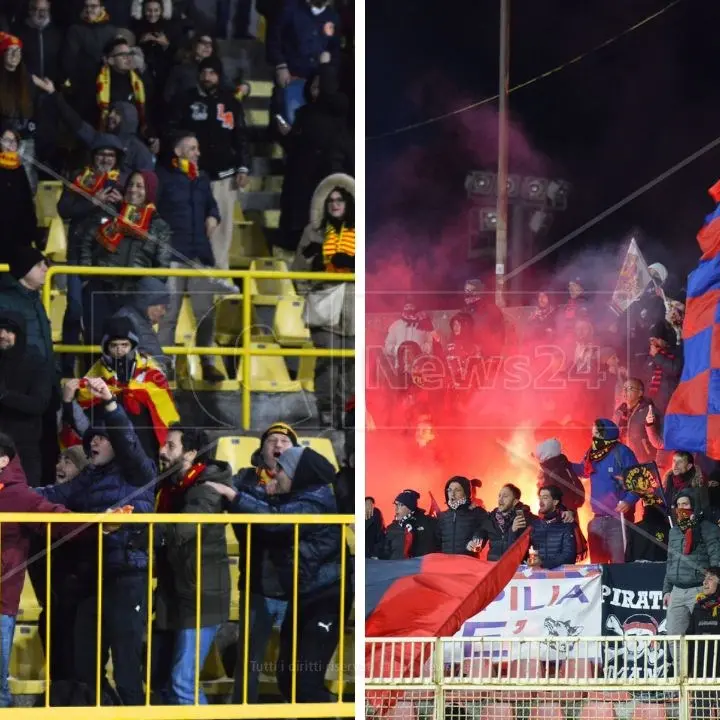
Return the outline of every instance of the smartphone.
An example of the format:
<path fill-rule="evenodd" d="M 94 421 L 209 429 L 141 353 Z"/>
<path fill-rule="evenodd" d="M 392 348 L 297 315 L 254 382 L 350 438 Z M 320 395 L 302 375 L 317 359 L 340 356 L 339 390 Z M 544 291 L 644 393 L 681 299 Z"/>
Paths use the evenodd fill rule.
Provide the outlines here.
<path fill-rule="evenodd" d="M 289 123 L 285 120 L 283 116 L 279 114 L 276 114 L 275 117 L 276 120 L 281 127 L 290 129 L 289 128 L 291 127 Z"/>

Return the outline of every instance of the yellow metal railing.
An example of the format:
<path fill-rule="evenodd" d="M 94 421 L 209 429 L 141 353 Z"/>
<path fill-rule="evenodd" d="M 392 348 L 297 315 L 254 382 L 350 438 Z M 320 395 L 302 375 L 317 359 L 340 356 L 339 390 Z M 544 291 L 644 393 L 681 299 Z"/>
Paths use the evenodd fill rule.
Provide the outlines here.
<path fill-rule="evenodd" d="M 50 311 L 52 284 L 52 277 L 59 274 L 72 275 L 126 277 L 197 277 L 243 279 L 243 328 L 251 328 L 252 296 L 250 292 L 251 280 L 284 279 L 306 281 L 354 282 L 356 276 L 352 273 L 332 273 L 286 272 L 254 270 L 232 270 L 173 268 L 108 268 L 60 265 L 53 265 L 48 270 L 46 281 L 42 291 L 42 302 L 49 316 Z M 250 363 L 248 359 L 252 356 L 314 357 L 355 358 L 355 350 L 343 349 L 296 348 L 251 348 L 251 332 L 247 330 L 243 332 L 242 347 L 214 347 L 210 348 L 173 346 L 163 348 L 164 353 L 170 355 L 186 355 L 240 356 L 247 359 L 242 365 L 242 412 L 241 417 L 243 429 L 251 429 Z M 81 353 L 98 352 L 99 348 L 92 346 L 55 344 L 54 351 L 62 353 Z M 7 265 L 0 265 L 0 272 L 7 270 Z"/>
<path fill-rule="evenodd" d="M 44 660 L 44 708 L 14 708 L 12 717 L 77 720 L 78 708 L 50 706 L 51 676 L 50 671 L 52 614 L 51 593 L 52 567 L 52 549 L 70 540 L 62 539 L 53 541 L 51 526 L 72 524 L 85 532 L 93 532 L 89 526 L 97 524 L 97 575 L 96 702 L 88 717 L 118 720 L 184 720 L 188 718 L 227 720 L 235 718 L 321 718 L 354 717 L 355 704 L 344 700 L 345 666 L 345 652 L 346 578 L 348 570 L 348 527 L 356 521 L 353 515 L 319 515 L 171 514 L 101 515 L 86 513 L 0 513 L 0 529 L 3 523 L 19 523 L 46 524 L 46 574 L 47 593 L 44 599 L 45 610 L 46 652 Z M 101 665 L 103 594 L 104 531 L 112 532 L 118 525 L 139 524 L 148 526 L 148 575 L 145 704 L 141 706 L 100 706 L 104 669 Z M 231 523 L 248 525 L 246 552 L 244 612 L 245 627 L 243 656 L 245 662 L 242 704 L 199 704 L 200 680 L 200 655 L 199 651 L 202 599 L 202 525 L 226 525 Z M 196 526 L 196 607 L 195 688 L 194 705 L 174 706 L 151 705 L 151 674 L 153 609 L 154 531 L 157 524 L 188 524 Z M 293 591 L 291 601 L 293 630 L 291 676 L 291 701 L 287 703 L 248 703 L 249 650 L 250 634 L 250 562 L 253 525 L 293 525 L 294 537 Z M 340 615 L 337 682 L 339 689 L 336 701 L 325 703 L 297 703 L 299 558 L 299 530 L 301 525 L 340 525 Z M 85 538 L 75 538 L 72 542 L 85 542 Z M 4 578 L 0 577 L 0 596 Z"/>

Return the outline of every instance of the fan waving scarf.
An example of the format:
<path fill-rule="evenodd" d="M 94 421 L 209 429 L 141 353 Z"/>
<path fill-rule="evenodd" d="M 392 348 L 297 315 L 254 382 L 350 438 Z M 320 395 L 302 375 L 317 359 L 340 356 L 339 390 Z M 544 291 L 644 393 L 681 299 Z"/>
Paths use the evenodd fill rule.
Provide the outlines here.
<path fill-rule="evenodd" d="M 513 577 L 529 548 L 531 532 L 528 528 L 497 563 L 461 555 L 433 554 L 407 560 L 391 561 L 366 561 L 366 635 L 368 639 L 386 637 L 390 638 L 407 637 L 429 638 L 453 636 L 467 619 L 481 611 L 495 599 Z M 366 646 L 366 677 L 396 680 L 418 678 L 422 667 L 432 656 L 432 643 L 370 643 Z M 404 696 L 403 691 L 381 691 L 368 694 L 367 702 L 375 706 L 381 715 L 392 707 Z"/>
<path fill-rule="evenodd" d="M 715 211 L 707 216 L 704 225 L 696 237 L 703 253 L 699 265 L 688 277 L 686 312 L 683 328 L 684 352 L 684 364 L 680 384 L 671 397 L 666 413 L 664 427 L 664 447 L 701 453 L 720 461 L 720 181 L 708 191 L 717 204 Z"/>

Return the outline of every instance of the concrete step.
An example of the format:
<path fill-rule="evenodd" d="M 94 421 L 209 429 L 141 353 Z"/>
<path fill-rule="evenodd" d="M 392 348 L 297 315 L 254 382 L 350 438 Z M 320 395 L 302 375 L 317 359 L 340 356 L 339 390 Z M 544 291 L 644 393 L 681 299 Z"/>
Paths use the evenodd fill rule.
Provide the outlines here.
<path fill-rule="evenodd" d="M 242 204 L 244 212 L 251 211 L 274 211 L 280 208 L 280 193 L 276 192 L 268 192 L 264 191 L 254 192 L 250 191 L 244 195 Z"/>

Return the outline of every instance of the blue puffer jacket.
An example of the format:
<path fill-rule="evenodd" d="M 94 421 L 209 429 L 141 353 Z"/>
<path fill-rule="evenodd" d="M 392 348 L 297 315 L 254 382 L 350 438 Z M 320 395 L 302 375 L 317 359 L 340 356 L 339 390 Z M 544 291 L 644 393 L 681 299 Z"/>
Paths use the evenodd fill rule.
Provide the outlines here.
<path fill-rule="evenodd" d="M 220 213 L 212 192 L 210 182 L 206 173 L 201 172 L 195 180 L 191 180 L 187 174 L 176 168 L 159 167 L 156 172 L 160 183 L 157 204 L 159 214 L 169 225 L 172 231 L 172 248 L 180 255 L 190 260 L 195 260 L 207 266 L 214 267 L 215 263 L 211 246 L 205 230 L 205 220 L 209 217 L 213 217 L 220 221 Z"/>
<path fill-rule="evenodd" d="M 531 543 L 539 556 L 542 568 L 551 569 L 568 564 L 575 564 L 577 552 L 575 538 L 575 523 L 565 523 L 559 520 L 555 521 L 547 521 L 538 517 L 531 525 Z"/>
<path fill-rule="evenodd" d="M 589 477 L 591 484 L 591 507 L 596 516 L 603 516 L 618 517 L 615 508 L 618 502 L 622 500 L 632 506 L 639 500 L 638 496 L 626 490 L 616 476 L 622 476 L 627 469 L 638 464 L 637 458 L 631 449 L 618 441 L 606 456 L 598 461 L 591 462 L 592 470 L 589 476 L 585 471 L 584 463 L 571 464 L 578 477 Z M 595 422 L 601 428 L 605 440 L 619 440 L 619 427 L 610 419 L 600 419 Z"/>
<path fill-rule="evenodd" d="M 48 500 L 62 505 L 75 512 L 101 513 L 110 508 L 132 505 L 134 514 L 154 512 L 154 486 L 157 476 L 155 463 L 144 453 L 131 423 L 122 407 L 118 405 L 114 411 L 104 411 L 104 426 L 89 429 L 85 434 L 86 446 L 93 435 L 99 434 L 108 437 L 115 452 L 115 459 L 110 463 L 100 467 L 89 465 L 75 478 L 68 483 L 36 489 Z M 146 569 L 148 561 L 147 548 L 147 528 L 142 525 L 128 525 L 115 532 L 104 536 L 103 540 L 105 573 L 116 573 Z"/>
<path fill-rule="evenodd" d="M 267 55 L 269 63 L 276 67 L 286 64 L 292 76 L 307 79 L 318 71 L 320 53 L 327 51 L 331 53 L 333 61 L 337 60 L 340 47 L 339 15 L 332 7 L 327 7 L 319 15 L 313 15 L 307 0 L 286 0 L 282 13 L 276 22 L 271 23 L 268 34 L 267 47 Z"/>
<path fill-rule="evenodd" d="M 231 504 L 230 511 L 236 513 L 261 514 L 304 514 L 313 515 L 338 513 L 332 486 L 335 471 L 326 459 L 308 447 L 303 453 L 295 472 L 291 492 L 285 495 L 268 496 L 261 487 L 253 488 L 244 485 Z M 340 581 L 341 543 L 341 530 L 339 525 L 300 525 L 299 533 L 300 545 L 299 551 L 298 595 L 307 595 Z M 287 597 L 291 598 L 293 593 L 293 574 L 294 556 L 293 543 L 294 525 L 264 525 L 262 531 L 275 534 L 278 539 L 283 541 L 273 559 L 277 570 L 280 584 Z"/>

